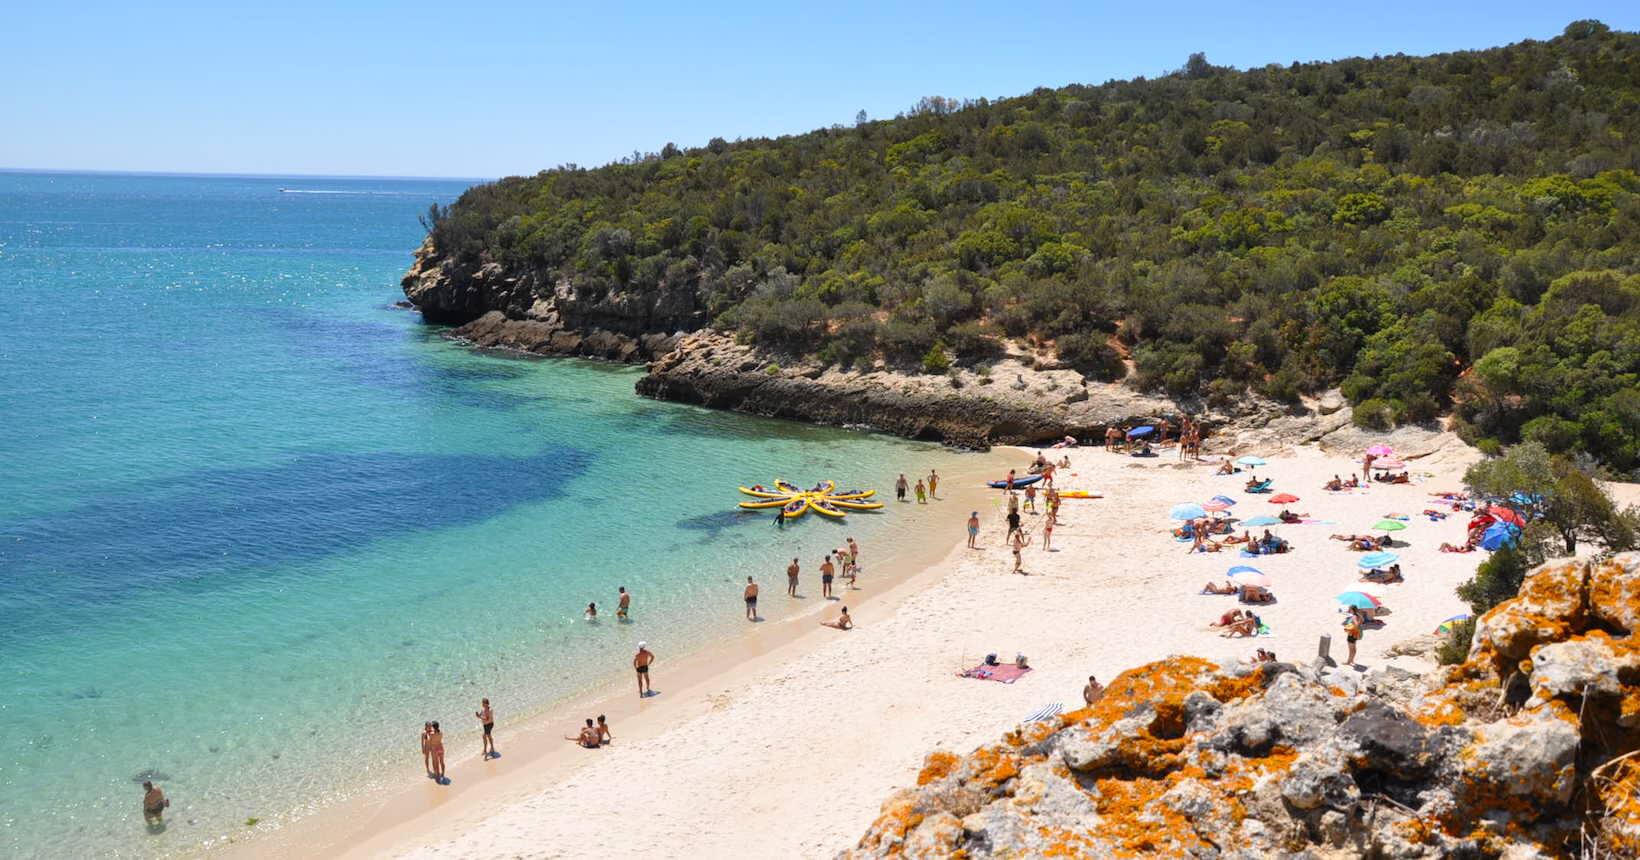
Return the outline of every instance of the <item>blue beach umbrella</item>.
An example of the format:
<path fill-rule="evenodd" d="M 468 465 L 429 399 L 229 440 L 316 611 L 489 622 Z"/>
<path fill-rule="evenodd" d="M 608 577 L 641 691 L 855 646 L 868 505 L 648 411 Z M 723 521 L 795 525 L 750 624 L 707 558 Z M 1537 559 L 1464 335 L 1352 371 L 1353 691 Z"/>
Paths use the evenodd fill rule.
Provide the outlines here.
<path fill-rule="evenodd" d="M 1242 573 L 1263 573 L 1252 566 L 1238 565 L 1230 568 L 1226 575 L 1232 577 Z"/>
<path fill-rule="evenodd" d="M 1188 520 L 1201 518 L 1206 516 L 1206 512 L 1201 505 L 1193 503 L 1181 503 L 1172 507 L 1169 514 L 1172 519 L 1179 520 Z"/>
<path fill-rule="evenodd" d="M 1146 435 L 1154 431 L 1154 427 L 1150 425 L 1143 425 L 1129 430 L 1127 434 L 1127 438 L 1134 438 Z"/>
<path fill-rule="evenodd" d="M 1234 506 L 1237 501 L 1224 495 L 1216 495 L 1211 498 L 1210 501 L 1229 506 Z"/>
<path fill-rule="evenodd" d="M 1235 462 L 1240 465 L 1252 467 L 1265 466 L 1267 461 L 1259 457 L 1251 455 L 1247 455 L 1237 459 Z"/>
<path fill-rule="evenodd" d="M 1266 515 L 1262 515 L 1243 521 L 1241 525 L 1252 527 L 1261 527 L 1278 525 L 1282 523 L 1278 518 Z"/>
<path fill-rule="evenodd" d="M 1520 529 L 1512 524 L 1498 521 L 1488 528 L 1481 539 L 1480 546 L 1488 551 L 1492 551 L 1515 543 L 1520 533 Z"/>
<path fill-rule="evenodd" d="M 1370 570 L 1384 567 L 1395 564 L 1398 560 L 1398 555 L 1392 552 L 1385 552 L 1381 551 L 1364 554 L 1358 561 L 1358 567 L 1365 570 Z"/>
<path fill-rule="evenodd" d="M 1360 609 L 1370 609 L 1377 608 L 1382 605 L 1375 597 L 1359 591 L 1350 591 L 1338 595 L 1336 599 L 1342 604 Z"/>

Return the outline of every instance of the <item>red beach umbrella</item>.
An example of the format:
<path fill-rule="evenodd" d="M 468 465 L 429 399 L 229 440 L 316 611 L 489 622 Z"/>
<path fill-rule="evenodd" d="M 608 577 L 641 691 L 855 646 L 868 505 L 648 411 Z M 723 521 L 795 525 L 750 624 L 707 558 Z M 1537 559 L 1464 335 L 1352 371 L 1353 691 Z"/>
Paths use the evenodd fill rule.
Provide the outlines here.
<path fill-rule="evenodd" d="M 1517 512 L 1512 509 L 1498 505 L 1493 505 L 1487 508 L 1487 513 L 1496 519 L 1524 528 L 1525 522 L 1522 516 Z"/>
<path fill-rule="evenodd" d="M 1288 504 L 1300 501 L 1299 497 L 1286 493 L 1282 493 L 1271 497 L 1268 501 L 1274 504 Z"/>

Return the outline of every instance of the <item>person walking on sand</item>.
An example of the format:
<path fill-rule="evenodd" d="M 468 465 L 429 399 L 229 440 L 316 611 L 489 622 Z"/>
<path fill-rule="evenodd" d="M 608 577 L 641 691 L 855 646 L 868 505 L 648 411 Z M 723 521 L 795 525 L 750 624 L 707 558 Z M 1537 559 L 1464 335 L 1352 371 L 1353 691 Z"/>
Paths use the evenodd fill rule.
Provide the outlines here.
<path fill-rule="evenodd" d="M 1036 508 L 1035 504 L 1037 495 L 1037 488 L 1034 484 L 1024 488 L 1024 508 L 1032 513 L 1036 513 Z"/>
<path fill-rule="evenodd" d="M 914 491 L 918 504 L 927 504 L 927 492 L 923 479 L 918 479 L 915 485 Z"/>
<path fill-rule="evenodd" d="M 495 751 L 493 739 L 494 715 L 489 699 L 484 697 L 481 701 L 481 709 L 474 714 L 481 724 L 483 732 L 482 737 L 482 759 L 486 760 L 495 755 Z"/>
<path fill-rule="evenodd" d="M 927 480 L 928 486 L 928 492 L 931 497 L 938 499 L 937 492 L 939 477 L 936 470 L 931 469 Z"/>
<path fill-rule="evenodd" d="M 431 724 L 431 732 L 429 736 L 429 745 L 432 755 L 433 775 L 436 781 L 442 783 L 445 778 L 445 754 L 443 738 L 439 722 L 434 720 Z"/>
<path fill-rule="evenodd" d="M 163 812 L 170 804 L 163 791 L 151 781 L 144 781 L 142 785 L 144 790 L 143 805 L 143 816 L 146 824 L 150 827 L 158 827 L 163 825 Z"/>
<path fill-rule="evenodd" d="M 420 745 L 424 758 L 424 768 L 426 772 L 430 777 L 433 775 L 432 752 L 431 744 L 432 722 L 424 722 L 424 726 L 420 738 Z"/>
<path fill-rule="evenodd" d="M 1343 624 L 1347 642 L 1347 649 L 1346 664 L 1352 667 L 1356 665 L 1356 656 L 1357 644 L 1362 634 L 1362 628 L 1356 610 L 1351 606 L 1349 613 L 1344 619 Z"/>
<path fill-rule="evenodd" d="M 1022 529 L 1017 529 L 1011 533 L 1010 544 L 1014 560 L 1013 572 L 1024 575 L 1021 552 L 1024 547 L 1029 545 L 1030 539 Z"/>
<path fill-rule="evenodd" d="M 1362 473 L 1362 481 L 1370 481 L 1371 477 L 1371 469 L 1373 462 L 1377 459 L 1376 455 L 1369 452 L 1364 454 L 1363 458 Z"/>
<path fill-rule="evenodd" d="M 628 620 L 631 600 L 631 596 L 623 586 L 618 589 L 619 596 L 618 609 L 616 615 L 617 619 L 623 621 Z"/>
<path fill-rule="evenodd" d="M 640 641 L 633 659 L 633 665 L 635 669 L 640 699 L 652 694 L 650 674 L 650 667 L 655 659 L 655 655 L 647 649 L 647 643 Z"/>
<path fill-rule="evenodd" d="M 854 538 L 851 536 L 846 539 L 846 544 L 848 548 L 849 560 L 853 566 L 858 567 L 860 553 L 860 549 Z"/>
<path fill-rule="evenodd" d="M 1011 510 L 1006 516 L 1007 531 L 1005 536 L 1005 540 L 1011 540 L 1015 534 L 1021 532 L 1021 519 L 1018 512 Z"/>
<path fill-rule="evenodd" d="M 823 560 L 820 565 L 820 569 L 822 581 L 822 593 L 824 599 L 832 599 L 832 587 L 835 571 L 835 567 L 832 563 L 829 553 Z"/>
<path fill-rule="evenodd" d="M 979 517 L 977 511 L 972 511 L 970 516 L 967 521 L 967 547 L 971 549 L 976 548 L 976 540 L 980 525 Z"/>
<path fill-rule="evenodd" d="M 800 570 L 800 566 L 797 558 L 793 558 L 786 571 L 788 578 L 788 596 L 793 597 L 797 597 L 797 592 Z"/>
<path fill-rule="evenodd" d="M 1044 525 L 1043 532 L 1044 543 L 1043 544 L 1044 551 L 1051 551 L 1051 539 L 1054 528 L 1054 516 L 1050 513 L 1049 518 Z"/>
<path fill-rule="evenodd" d="M 759 587 L 749 575 L 743 594 L 745 604 L 746 620 L 755 622 L 757 618 L 757 603 Z"/>
<path fill-rule="evenodd" d="M 896 500 L 902 502 L 906 501 L 906 495 L 909 485 L 905 475 L 901 472 L 895 483 Z"/>

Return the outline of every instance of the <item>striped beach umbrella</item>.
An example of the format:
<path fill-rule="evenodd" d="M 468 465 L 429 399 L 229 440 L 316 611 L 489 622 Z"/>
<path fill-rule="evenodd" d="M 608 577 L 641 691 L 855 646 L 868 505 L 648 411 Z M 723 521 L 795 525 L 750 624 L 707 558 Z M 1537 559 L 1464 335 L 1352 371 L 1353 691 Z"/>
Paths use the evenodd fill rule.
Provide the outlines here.
<path fill-rule="evenodd" d="M 1456 624 L 1463 621 L 1471 620 L 1473 616 L 1469 614 L 1466 613 L 1453 616 L 1445 620 L 1439 624 L 1435 631 L 1438 634 L 1445 634 L 1450 633 Z"/>
<path fill-rule="evenodd" d="M 1381 603 L 1375 596 L 1359 591 L 1349 591 L 1339 594 L 1336 599 L 1344 605 L 1360 609 L 1373 609 L 1381 607 Z"/>

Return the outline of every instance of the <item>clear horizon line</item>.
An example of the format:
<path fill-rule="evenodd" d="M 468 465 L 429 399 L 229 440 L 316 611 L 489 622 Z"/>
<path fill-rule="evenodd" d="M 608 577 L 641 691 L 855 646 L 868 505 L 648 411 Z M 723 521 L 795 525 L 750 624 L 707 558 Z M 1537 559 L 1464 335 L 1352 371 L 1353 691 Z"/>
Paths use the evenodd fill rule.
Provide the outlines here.
<path fill-rule="evenodd" d="M 419 175 L 312 173 L 264 173 L 220 171 L 150 170 L 0 166 L 0 174 L 30 174 L 140 176 L 187 178 L 311 179 L 356 179 L 440 181 L 457 181 L 478 183 L 496 181 L 499 177 L 429 176 Z"/>

